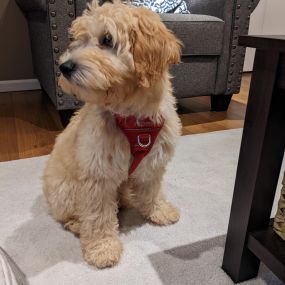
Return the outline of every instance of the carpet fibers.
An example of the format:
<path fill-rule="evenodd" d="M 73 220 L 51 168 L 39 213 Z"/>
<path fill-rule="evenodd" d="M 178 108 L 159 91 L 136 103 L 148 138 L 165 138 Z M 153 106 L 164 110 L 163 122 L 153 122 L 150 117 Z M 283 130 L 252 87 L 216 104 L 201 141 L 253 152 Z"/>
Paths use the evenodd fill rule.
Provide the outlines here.
<path fill-rule="evenodd" d="M 133 210 L 125 210 L 119 213 L 121 238 L 124 245 L 124 252 L 118 265 L 113 268 L 100 270 L 86 264 L 82 257 L 78 238 L 66 231 L 47 214 L 47 207 L 42 194 L 41 175 L 47 156 L 15 161 L 0 163 L 0 245 L 10 256 L 26 276 L 30 285 L 91 285 L 95 284 L 106 285 L 157 285 L 161 284 L 170 285 L 201 285 L 208 284 L 219 285 L 234 284 L 221 268 L 223 252 L 233 190 L 242 130 L 230 130 L 197 135 L 185 136 L 180 138 L 175 157 L 169 166 L 164 185 L 168 196 L 181 210 L 181 219 L 177 224 L 166 227 L 155 226 L 146 222 Z M 283 284 L 262 264 L 258 278 L 241 284 Z M 276 209 L 276 203 L 281 188 L 279 183 L 273 214 Z"/>

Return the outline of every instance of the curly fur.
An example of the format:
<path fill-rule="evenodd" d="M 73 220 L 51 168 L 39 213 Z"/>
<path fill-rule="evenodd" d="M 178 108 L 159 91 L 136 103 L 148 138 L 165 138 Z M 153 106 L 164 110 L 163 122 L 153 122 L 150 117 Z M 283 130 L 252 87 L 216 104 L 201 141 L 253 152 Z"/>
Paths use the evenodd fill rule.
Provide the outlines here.
<path fill-rule="evenodd" d="M 167 163 L 173 155 L 176 139 L 180 132 L 180 122 L 175 109 L 175 101 L 172 91 L 168 70 L 171 63 L 178 63 L 180 56 L 180 43 L 174 36 L 161 22 L 158 16 L 152 12 L 143 8 L 135 8 L 118 3 L 114 4 L 106 4 L 100 7 L 94 1 L 80 18 L 75 19 L 70 31 L 75 39 L 62 57 L 61 62 L 71 59 L 78 65 L 75 73 L 68 79 L 61 75 L 60 83 L 64 91 L 75 95 L 86 102 L 84 106 L 73 118 L 65 130 L 58 137 L 45 169 L 43 178 L 45 195 L 48 202 L 51 215 L 58 221 L 64 224 L 65 228 L 79 235 L 84 258 L 89 263 L 101 268 L 117 264 L 122 250 L 122 245 L 119 239 L 117 214 L 119 205 L 137 208 L 145 218 L 159 225 L 168 225 L 179 220 L 179 211 L 164 197 L 161 184 Z M 150 153 L 143 160 L 135 172 L 128 178 L 128 170 L 132 159 L 127 139 L 117 126 L 113 114 L 116 113 L 125 116 L 150 117 L 155 122 L 163 115 L 165 123 Z M 107 48 L 101 45 L 100 40 L 107 32 L 112 35 L 114 48 Z"/>

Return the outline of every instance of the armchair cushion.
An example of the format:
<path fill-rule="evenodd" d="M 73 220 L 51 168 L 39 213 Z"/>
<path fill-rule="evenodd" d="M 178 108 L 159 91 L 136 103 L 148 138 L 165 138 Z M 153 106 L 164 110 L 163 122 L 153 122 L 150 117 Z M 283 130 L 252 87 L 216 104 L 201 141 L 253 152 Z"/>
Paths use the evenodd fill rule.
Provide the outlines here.
<path fill-rule="evenodd" d="M 182 52 L 183 55 L 220 55 L 222 50 L 223 41 L 224 21 L 216 17 L 206 15 L 190 14 L 161 14 L 161 18 L 168 28 L 173 31 L 178 38 L 183 42 L 184 46 Z"/>

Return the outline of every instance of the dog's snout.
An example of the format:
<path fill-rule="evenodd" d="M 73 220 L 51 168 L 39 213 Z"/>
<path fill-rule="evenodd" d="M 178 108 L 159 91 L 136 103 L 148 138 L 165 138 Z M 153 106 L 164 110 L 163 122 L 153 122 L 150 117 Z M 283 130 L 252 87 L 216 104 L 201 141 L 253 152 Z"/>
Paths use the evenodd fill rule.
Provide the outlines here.
<path fill-rule="evenodd" d="M 66 62 L 62 63 L 59 67 L 60 70 L 65 77 L 69 78 L 75 70 L 76 68 L 76 64 L 71 60 L 67 60 Z"/>

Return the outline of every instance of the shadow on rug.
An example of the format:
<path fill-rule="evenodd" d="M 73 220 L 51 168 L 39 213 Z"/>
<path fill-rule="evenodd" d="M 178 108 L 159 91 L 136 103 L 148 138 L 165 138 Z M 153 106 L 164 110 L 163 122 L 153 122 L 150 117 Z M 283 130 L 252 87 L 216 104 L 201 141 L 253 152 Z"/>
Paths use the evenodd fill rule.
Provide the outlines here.
<path fill-rule="evenodd" d="M 167 250 L 149 255 L 149 258 L 152 264 L 164 285 L 168 285 L 179 284 L 179 285 L 200 284 L 222 285 L 233 284 L 231 280 L 224 272 L 221 267 L 223 255 L 226 236 L 224 235 L 200 241 L 186 245 L 177 247 Z M 263 284 L 260 280 L 264 280 L 265 284 L 272 284 L 281 285 L 283 284 L 277 277 L 273 276 L 269 269 L 262 264 L 260 268 L 259 277 L 257 281 L 255 278 L 244 283 L 249 284 Z"/>
<path fill-rule="evenodd" d="M 60 262 L 65 261 L 77 264 L 88 264 L 83 260 L 80 245 L 79 238 L 70 232 L 65 230 L 62 225 L 53 220 L 51 216 L 47 215 L 48 211 L 44 196 L 41 195 L 37 197 L 31 209 L 31 219 L 27 221 L 14 231 L 12 235 L 8 237 L 4 245 L 5 250 L 17 261 L 18 265 L 28 277 L 33 277 Z M 145 224 L 147 222 L 133 209 L 129 209 L 127 210 L 120 210 L 119 214 L 120 232 L 123 233 L 127 233 Z M 95 270 L 97 268 L 91 267 Z"/>

